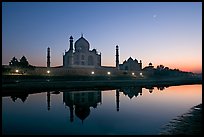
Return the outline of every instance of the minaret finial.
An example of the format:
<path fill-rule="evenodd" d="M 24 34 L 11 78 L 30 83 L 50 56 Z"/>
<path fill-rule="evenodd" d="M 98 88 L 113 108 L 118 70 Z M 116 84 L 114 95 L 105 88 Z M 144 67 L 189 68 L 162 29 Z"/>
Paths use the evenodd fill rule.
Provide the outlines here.
<path fill-rule="evenodd" d="M 83 33 L 81 33 L 81 37 L 83 37 Z"/>

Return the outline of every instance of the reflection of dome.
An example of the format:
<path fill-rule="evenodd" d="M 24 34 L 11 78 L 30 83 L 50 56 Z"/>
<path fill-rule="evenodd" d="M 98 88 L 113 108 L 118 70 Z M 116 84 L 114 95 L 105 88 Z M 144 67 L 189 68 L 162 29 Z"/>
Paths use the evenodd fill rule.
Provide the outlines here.
<path fill-rule="evenodd" d="M 75 43 L 75 50 L 81 50 L 79 49 L 89 50 L 90 46 L 89 42 L 84 38 L 82 37 L 78 39 Z"/>
<path fill-rule="evenodd" d="M 130 99 L 134 97 L 134 94 L 129 93 L 128 96 Z"/>
<path fill-rule="evenodd" d="M 75 115 L 83 121 L 85 118 L 89 116 L 90 112 L 90 108 L 88 107 L 86 107 L 82 106 L 84 107 L 76 106 L 75 109 Z"/>

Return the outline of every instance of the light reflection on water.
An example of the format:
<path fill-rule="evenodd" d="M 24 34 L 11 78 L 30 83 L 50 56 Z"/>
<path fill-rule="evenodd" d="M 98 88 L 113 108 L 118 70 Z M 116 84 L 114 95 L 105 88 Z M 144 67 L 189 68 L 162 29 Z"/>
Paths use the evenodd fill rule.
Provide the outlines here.
<path fill-rule="evenodd" d="M 9 97 L 3 97 L 2 102 L 2 133 L 5 134 L 76 134 L 124 134 L 147 135 L 159 134 L 162 127 L 172 119 L 188 111 L 192 107 L 201 103 L 202 101 L 202 85 L 184 85 L 182 86 L 174 86 L 166 88 L 162 90 L 155 87 L 152 89 L 148 89 L 140 87 L 128 87 L 116 90 L 96 91 L 91 91 L 58 92 L 48 92 L 17 96 Z"/>

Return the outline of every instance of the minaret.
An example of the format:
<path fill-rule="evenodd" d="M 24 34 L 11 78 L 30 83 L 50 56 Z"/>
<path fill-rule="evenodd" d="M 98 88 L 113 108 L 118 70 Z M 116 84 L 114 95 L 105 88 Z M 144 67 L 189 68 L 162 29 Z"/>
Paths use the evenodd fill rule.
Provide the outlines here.
<path fill-rule="evenodd" d="M 119 69 L 119 54 L 118 49 L 119 51 L 118 46 L 117 44 L 116 49 L 116 68 Z"/>
<path fill-rule="evenodd" d="M 139 67 L 140 65 L 140 70 L 142 70 L 142 61 L 140 59 Z"/>
<path fill-rule="evenodd" d="M 72 51 L 73 51 L 73 37 L 71 35 L 69 42 L 70 40 L 70 46 L 69 50 Z"/>
<path fill-rule="evenodd" d="M 47 66 L 49 69 L 50 65 L 50 48 L 48 46 L 47 51 Z"/>
<path fill-rule="evenodd" d="M 64 66 L 72 66 L 73 64 L 73 38 L 74 37 L 70 36 L 70 41 L 69 39 L 70 43 L 70 47 L 68 51 L 68 57 L 65 62 L 67 62 L 67 65 Z"/>

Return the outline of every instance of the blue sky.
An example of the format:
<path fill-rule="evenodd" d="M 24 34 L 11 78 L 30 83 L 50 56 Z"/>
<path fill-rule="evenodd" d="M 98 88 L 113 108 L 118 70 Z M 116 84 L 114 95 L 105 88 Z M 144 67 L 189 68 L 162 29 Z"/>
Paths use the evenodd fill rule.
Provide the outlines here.
<path fill-rule="evenodd" d="M 2 64 L 8 64 L 12 57 L 14 56 L 20 59 L 23 55 L 26 56 L 30 64 L 38 66 L 46 66 L 46 52 L 48 45 L 51 49 L 51 66 L 57 66 L 62 65 L 62 55 L 65 50 L 68 50 L 69 44 L 69 38 L 72 34 L 74 41 L 81 37 L 81 32 L 89 42 L 91 49 L 95 48 L 102 53 L 102 65 L 107 66 L 115 66 L 115 46 L 119 44 L 120 62 L 121 63 L 130 57 L 143 61 L 143 67 L 152 62 L 154 66 L 162 64 L 171 68 L 178 68 L 182 70 L 201 72 L 202 66 L 202 2 L 177 2 L 173 3 L 165 2 L 155 2 L 153 3 L 147 2 L 64 2 L 10 2 L 2 2 Z"/>

